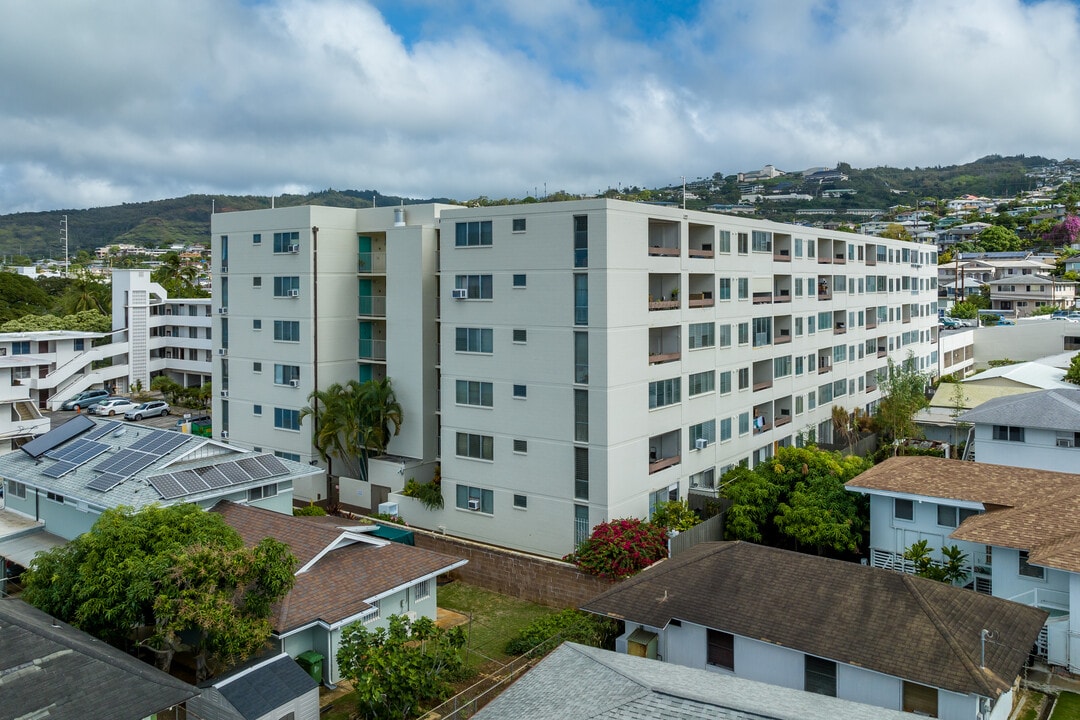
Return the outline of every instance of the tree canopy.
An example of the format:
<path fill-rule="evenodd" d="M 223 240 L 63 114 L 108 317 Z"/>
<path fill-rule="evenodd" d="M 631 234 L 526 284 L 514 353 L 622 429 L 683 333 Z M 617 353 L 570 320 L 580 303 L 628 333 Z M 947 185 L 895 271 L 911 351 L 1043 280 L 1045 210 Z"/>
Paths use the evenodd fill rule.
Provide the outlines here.
<path fill-rule="evenodd" d="M 875 421 L 888 440 L 893 440 L 919 437 L 921 433 L 915 421 L 915 415 L 930 404 L 925 394 L 928 382 L 928 378 L 917 370 L 913 353 L 909 353 L 908 358 L 899 366 L 890 358 L 888 362 L 887 370 L 879 375 L 878 380 L 881 396 L 875 417 Z"/>
<path fill-rule="evenodd" d="M 756 468 L 736 467 L 722 477 L 723 493 L 732 503 L 725 517 L 725 533 L 728 539 L 738 539 L 784 548 L 838 554 L 859 552 L 868 523 L 866 499 L 844 489 L 844 483 L 869 468 L 870 462 L 853 454 L 845 456 L 813 447 L 781 447 L 775 456 L 761 463 Z"/>
<path fill-rule="evenodd" d="M 1078 353 L 1070 360 L 1070 365 L 1063 378 L 1064 380 L 1074 384 L 1080 385 L 1080 353 Z"/>
<path fill-rule="evenodd" d="M 110 317 L 96 310 L 85 310 L 74 314 L 61 317 L 52 314 L 38 315 L 25 315 L 19 318 L 5 322 L 0 327 L 0 332 L 34 332 L 39 331 L 62 330 L 108 333 L 112 331 L 112 321 Z"/>
<path fill-rule="evenodd" d="M 293 587 L 295 559 L 285 544 L 268 538 L 252 548 L 245 548 L 238 534 L 218 514 L 207 512 L 192 503 L 165 507 L 151 506 L 136 512 L 129 508 L 107 509 L 88 532 L 63 546 L 37 556 L 25 577 L 24 599 L 38 608 L 113 644 L 135 643 L 153 652 L 167 672 L 177 651 L 193 653 L 201 679 L 246 658 L 263 646 L 271 633 L 270 608 Z"/>

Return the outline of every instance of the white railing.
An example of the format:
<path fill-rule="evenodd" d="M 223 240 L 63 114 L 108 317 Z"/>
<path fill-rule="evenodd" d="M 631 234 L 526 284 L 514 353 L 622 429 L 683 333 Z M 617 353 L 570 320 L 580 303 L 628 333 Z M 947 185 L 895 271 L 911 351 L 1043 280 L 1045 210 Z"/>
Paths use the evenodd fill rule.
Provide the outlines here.
<path fill-rule="evenodd" d="M 1009 600 L 1033 607 L 1063 610 L 1069 610 L 1069 593 L 1065 591 L 1054 590 L 1043 588 L 1032 588 L 1032 589 L 1009 598 Z"/>

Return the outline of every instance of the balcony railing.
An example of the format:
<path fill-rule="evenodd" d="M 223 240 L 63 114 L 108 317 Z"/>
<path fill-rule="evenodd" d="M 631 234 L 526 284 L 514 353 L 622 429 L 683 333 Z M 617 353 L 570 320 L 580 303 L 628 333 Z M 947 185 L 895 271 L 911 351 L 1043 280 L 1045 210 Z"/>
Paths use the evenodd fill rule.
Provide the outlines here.
<path fill-rule="evenodd" d="M 777 334 L 774 339 L 774 344 L 782 344 L 791 342 L 791 335 L 790 330 L 780 330 Z"/>
<path fill-rule="evenodd" d="M 870 266 L 876 266 L 877 262 L 875 257 L 869 256 L 865 259 L 865 265 Z"/>
<path fill-rule="evenodd" d="M 885 347 L 880 347 L 880 345 L 877 349 L 877 353 L 876 354 L 878 358 L 882 358 L 887 356 L 887 352 Z"/>
<path fill-rule="evenodd" d="M 827 373 L 831 371 L 831 366 L 828 364 L 820 364 L 817 370 L 818 374 L 823 374 Z"/>
<path fill-rule="evenodd" d="M 867 316 L 865 328 L 869 329 L 873 329 L 877 327 L 877 322 L 876 318 L 871 318 Z"/>
<path fill-rule="evenodd" d="M 373 360 L 386 360 L 386 341 L 382 340 L 362 339 L 359 340 L 358 357 L 362 359 Z"/>
<path fill-rule="evenodd" d="M 358 273 L 366 274 L 371 273 L 386 273 L 386 254 L 383 252 L 361 252 L 358 256 Z"/>
<path fill-rule="evenodd" d="M 679 309 L 680 305 L 678 299 L 670 300 L 654 300 L 650 299 L 648 305 L 649 311 Z"/>
<path fill-rule="evenodd" d="M 774 303 L 787 303 L 791 302 L 791 297 L 790 290 L 782 289 L 775 293 L 774 294 Z"/>
<path fill-rule="evenodd" d="M 770 379 L 753 384 L 753 391 L 755 392 L 773 387 L 773 381 Z"/>
<path fill-rule="evenodd" d="M 846 324 L 841 322 L 842 323 L 836 323 L 834 327 L 834 334 L 846 334 Z"/>
<path fill-rule="evenodd" d="M 677 351 L 672 353 L 651 353 L 649 356 L 649 364 L 652 365 L 665 363 L 679 360 L 681 356 L 680 352 Z"/>
<path fill-rule="evenodd" d="M 779 250 L 773 257 L 774 261 L 785 262 L 791 262 L 790 250 Z"/>
<path fill-rule="evenodd" d="M 662 458 L 654 461 L 650 461 L 649 466 L 649 474 L 653 474 L 674 465 L 681 463 L 681 455 L 676 455 L 665 458 Z"/>
<path fill-rule="evenodd" d="M 752 304 L 768 304 L 773 302 L 773 296 L 771 292 L 754 292 L 752 298 Z"/>
<path fill-rule="evenodd" d="M 679 248 L 675 248 L 655 246 L 650 246 L 647 253 L 651 256 L 670 256 L 677 257 L 680 252 Z"/>
<path fill-rule="evenodd" d="M 818 264 L 831 264 L 832 260 L 829 256 L 823 255 L 818 255 Z"/>
<path fill-rule="evenodd" d="M 358 315 L 372 317 L 386 317 L 386 300 L 385 296 L 363 296 L 359 296 L 358 311 Z"/>
<path fill-rule="evenodd" d="M 791 423 L 792 419 L 790 413 L 781 413 L 781 415 L 777 417 L 774 423 L 774 427 L 779 427 Z"/>
<path fill-rule="evenodd" d="M 713 250 L 709 249 L 696 249 L 692 248 L 688 250 L 689 257 L 694 258 L 713 258 L 715 254 Z"/>
<path fill-rule="evenodd" d="M 817 296 L 818 300 L 825 301 L 832 299 L 832 293 L 826 288 L 822 289 L 819 285 Z"/>
<path fill-rule="evenodd" d="M 711 293 L 691 293 L 688 297 L 688 304 L 690 308 L 699 307 L 711 307 L 716 305 Z"/>
<path fill-rule="evenodd" d="M 866 391 L 867 393 L 871 393 L 877 390 L 877 385 L 867 385 L 866 387 Z"/>
<path fill-rule="evenodd" d="M 846 259 L 845 255 L 841 253 L 842 254 L 836 254 L 833 262 L 836 264 L 846 264 Z"/>

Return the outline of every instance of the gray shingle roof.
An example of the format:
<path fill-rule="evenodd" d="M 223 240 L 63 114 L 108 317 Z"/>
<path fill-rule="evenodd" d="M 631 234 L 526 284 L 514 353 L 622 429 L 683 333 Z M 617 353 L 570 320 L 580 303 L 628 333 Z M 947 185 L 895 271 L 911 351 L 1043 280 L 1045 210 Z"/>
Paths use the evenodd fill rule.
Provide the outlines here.
<path fill-rule="evenodd" d="M 960 421 L 970 423 L 1003 425 L 1080 432 L 1080 388 L 1056 388 L 1047 390 L 993 399 L 959 416 Z"/>
<path fill-rule="evenodd" d="M 661 628 L 678 619 L 950 691 L 996 697 L 1009 688 L 1018 675 L 1048 614 L 1040 610 L 910 575 L 742 542 L 702 543 L 675 560 L 663 561 L 582 605 L 583 610 Z M 987 649 L 986 670 L 980 669 L 980 630 L 992 630 L 1001 643 Z"/>
<path fill-rule="evenodd" d="M 53 621 L 49 616 L 18 599 L 8 597 L 0 601 L 0 720 L 9 720 L 25 716 L 48 718 L 52 720 L 80 720 L 89 716 L 119 720 L 138 720 L 186 701 L 200 693 L 197 689 L 67 624 Z"/>
<path fill-rule="evenodd" d="M 284 654 L 271 661 L 236 675 L 215 680 L 213 684 L 245 720 L 255 720 L 317 688 L 317 683 L 290 657 Z"/>
<path fill-rule="evenodd" d="M 659 661 L 615 653 L 570 643 L 565 643 L 474 716 L 478 720 L 546 720 L 555 717 L 571 720 L 582 718 L 601 720 L 902 720 L 911 716 L 900 712 Z"/>

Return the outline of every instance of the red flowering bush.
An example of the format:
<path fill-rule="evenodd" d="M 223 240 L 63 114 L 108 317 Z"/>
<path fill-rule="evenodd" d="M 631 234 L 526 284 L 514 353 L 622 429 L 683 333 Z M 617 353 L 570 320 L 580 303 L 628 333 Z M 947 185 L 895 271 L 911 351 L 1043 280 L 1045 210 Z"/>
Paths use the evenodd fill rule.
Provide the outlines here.
<path fill-rule="evenodd" d="M 584 571 L 608 579 L 621 579 L 629 577 L 652 564 L 667 557 L 666 529 L 636 518 L 624 518 L 597 525 L 590 537 L 580 544 L 574 552 L 564 557 L 566 561 L 571 562 Z"/>

